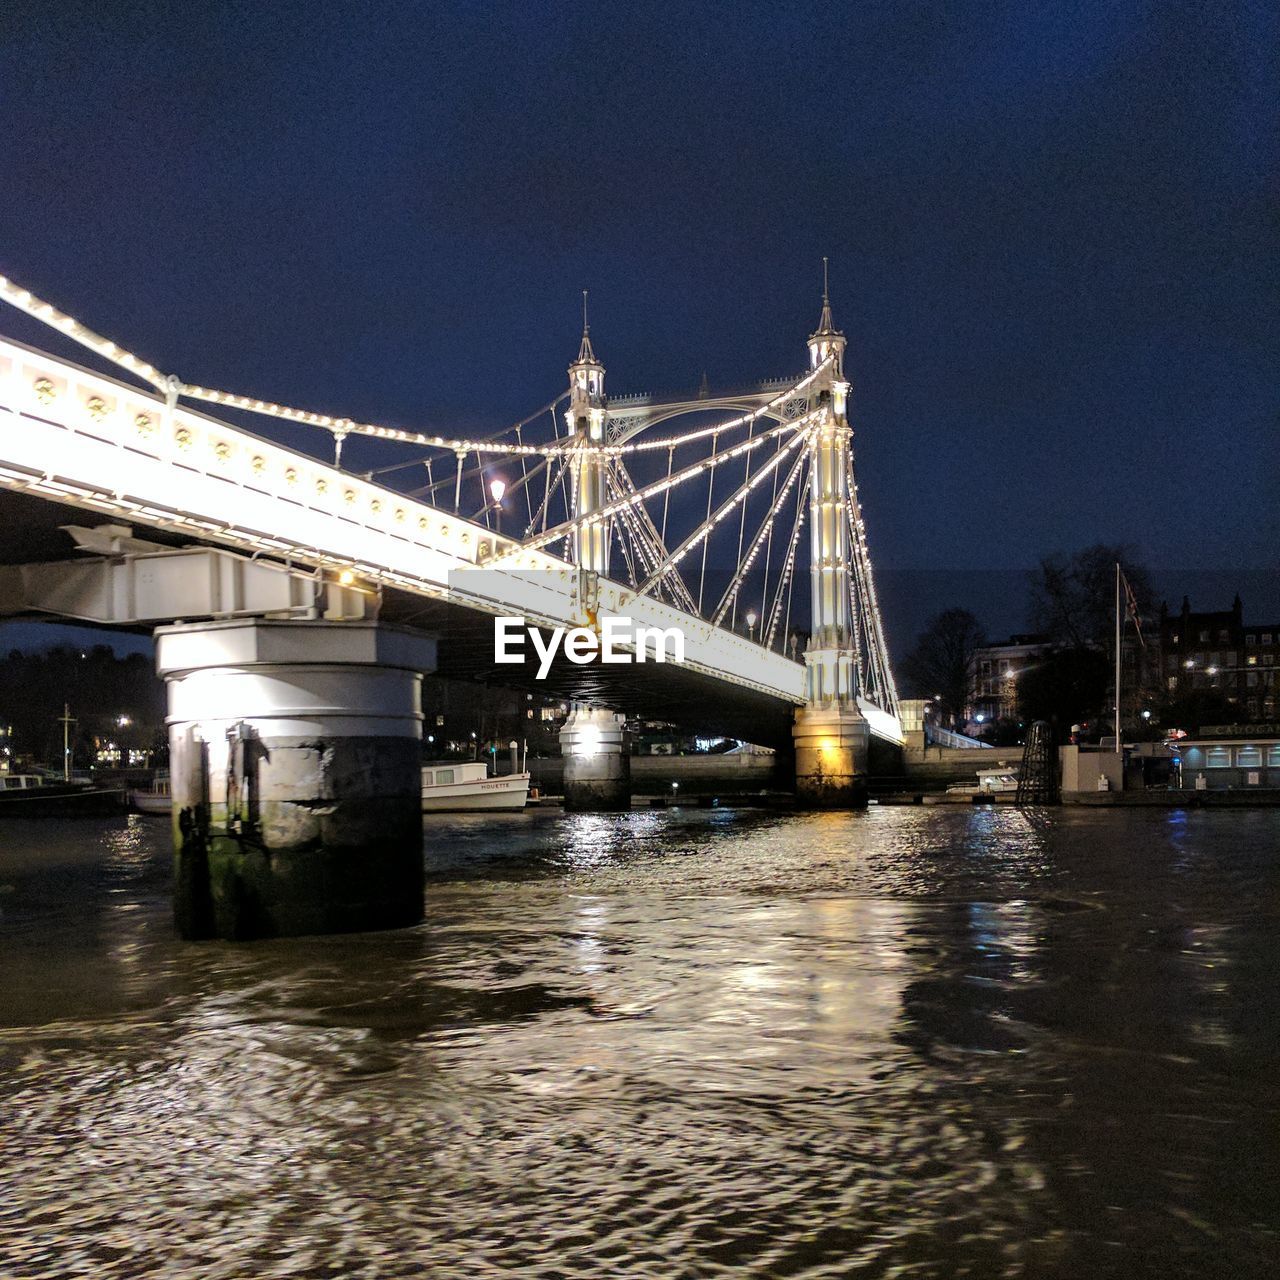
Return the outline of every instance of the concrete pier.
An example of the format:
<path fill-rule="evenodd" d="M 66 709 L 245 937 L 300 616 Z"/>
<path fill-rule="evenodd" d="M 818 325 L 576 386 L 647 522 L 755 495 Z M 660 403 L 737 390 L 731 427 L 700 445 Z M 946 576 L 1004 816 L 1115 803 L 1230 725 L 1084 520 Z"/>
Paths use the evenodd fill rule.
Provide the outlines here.
<path fill-rule="evenodd" d="M 568 719 L 560 732 L 560 744 L 564 764 L 563 777 L 564 806 L 566 810 L 584 812 L 608 812 L 629 809 L 631 797 L 631 765 L 630 742 L 623 718 L 606 709 L 575 704 Z"/>
<path fill-rule="evenodd" d="M 175 917 L 181 937 L 241 939 L 399 927 L 419 922 L 424 908 L 420 762 L 422 672 L 435 669 L 435 642 L 426 636 L 370 622 L 236 620 L 162 627 L 157 632 L 157 669 L 167 682 L 176 864 Z"/>
<path fill-rule="evenodd" d="M 799 805 L 811 808 L 857 808 L 867 805 L 867 780 L 871 729 L 854 704 L 834 703 L 826 705 L 811 705 L 797 710 L 792 731 L 795 750 L 796 794 Z"/>

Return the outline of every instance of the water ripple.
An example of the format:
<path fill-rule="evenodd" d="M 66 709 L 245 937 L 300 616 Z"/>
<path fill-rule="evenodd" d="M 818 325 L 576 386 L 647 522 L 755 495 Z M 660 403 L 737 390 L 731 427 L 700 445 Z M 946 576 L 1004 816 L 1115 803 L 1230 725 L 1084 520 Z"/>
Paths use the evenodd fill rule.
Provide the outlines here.
<path fill-rule="evenodd" d="M 856 816 L 678 812 L 571 818 L 539 813 L 501 824 L 435 819 L 427 832 L 429 922 L 416 931 L 238 946 L 176 944 L 168 933 L 166 830 L 137 821 L 0 833 L 0 962 L 0 1275 L 18 1277 L 473 1277 L 963 1276 L 990 1277 L 1271 1276 L 1277 1247 L 1280 998 L 1277 994 L 1280 823 L 1269 814 L 1089 814 L 884 808 Z"/>

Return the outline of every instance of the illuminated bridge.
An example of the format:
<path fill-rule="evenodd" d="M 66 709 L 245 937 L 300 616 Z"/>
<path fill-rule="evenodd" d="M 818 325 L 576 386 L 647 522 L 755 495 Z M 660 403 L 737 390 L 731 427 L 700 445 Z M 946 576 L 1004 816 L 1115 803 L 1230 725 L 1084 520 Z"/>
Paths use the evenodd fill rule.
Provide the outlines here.
<path fill-rule="evenodd" d="M 473 435 L 363 422 L 184 383 L 0 276 L 0 297 L 117 369 L 112 378 L 17 342 L 0 340 L 0 500 L 11 536 L 0 578 L 0 613 L 35 613 L 157 631 L 158 664 L 169 685 L 171 754 L 179 852 L 179 924 L 187 934 L 315 931 L 393 923 L 421 916 L 421 823 L 417 804 L 421 673 L 474 677 L 560 696 L 574 704 L 561 736 L 568 807 L 614 809 L 630 802 L 627 717 L 640 715 L 779 747 L 793 742 L 800 802 L 843 807 L 862 801 L 872 743 L 901 744 L 901 725 L 854 474 L 843 347 L 825 291 L 804 374 L 722 394 L 609 399 L 586 321 L 565 391 L 519 424 Z M 684 663 L 577 664 L 559 656 L 545 682 L 535 684 L 533 666 L 495 665 L 493 618 L 517 616 L 538 628 L 600 627 L 609 616 L 684 635 Z M 386 462 L 358 473 L 342 466 L 343 445 L 354 436 L 375 441 Z M 253 415 L 275 420 L 313 449 L 289 448 L 237 424 Z"/>

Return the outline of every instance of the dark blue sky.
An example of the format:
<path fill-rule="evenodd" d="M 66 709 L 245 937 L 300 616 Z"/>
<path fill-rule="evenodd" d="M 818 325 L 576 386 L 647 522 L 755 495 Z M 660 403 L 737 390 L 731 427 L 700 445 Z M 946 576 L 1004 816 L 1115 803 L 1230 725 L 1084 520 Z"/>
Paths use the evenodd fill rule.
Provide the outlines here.
<path fill-rule="evenodd" d="M 848 334 L 859 472 L 874 554 L 885 568 L 1023 568 L 1043 553 L 1108 539 L 1137 543 L 1155 569 L 1275 569 L 1279 539 L 1276 22 L 1272 6 L 1227 3 L 969 4 L 129 4 L 18 4 L 0 29 L 0 269 L 182 378 L 378 421 L 500 427 L 556 394 L 576 345 L 580 288 L 592 289 L 593 333 L 613 393 L 778 376 L 800 369 L 818 307 L 821 255 L 830 254 L 837 319 Z M 0 332 L 40 338 L 5 314 Z"/>

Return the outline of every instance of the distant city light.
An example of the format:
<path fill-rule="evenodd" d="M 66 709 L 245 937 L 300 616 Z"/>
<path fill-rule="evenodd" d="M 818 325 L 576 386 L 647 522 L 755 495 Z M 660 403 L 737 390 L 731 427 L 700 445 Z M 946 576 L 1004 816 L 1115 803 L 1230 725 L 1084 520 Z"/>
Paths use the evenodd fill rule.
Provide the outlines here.
<path fill-rule="evenodd" d="M 121 714 L 123 715 L 118 716 L 116 722 L 118 727 L 126 727 L 131 724 L 131 720 L 129 716 Z"/>

